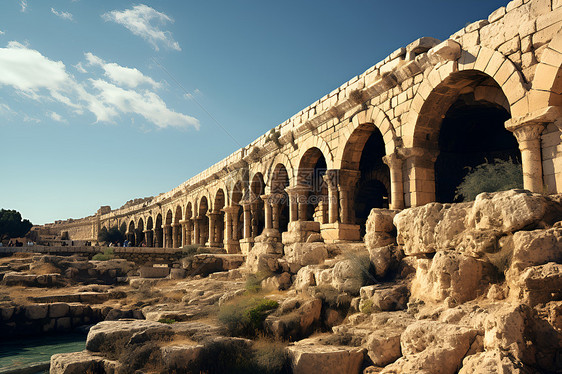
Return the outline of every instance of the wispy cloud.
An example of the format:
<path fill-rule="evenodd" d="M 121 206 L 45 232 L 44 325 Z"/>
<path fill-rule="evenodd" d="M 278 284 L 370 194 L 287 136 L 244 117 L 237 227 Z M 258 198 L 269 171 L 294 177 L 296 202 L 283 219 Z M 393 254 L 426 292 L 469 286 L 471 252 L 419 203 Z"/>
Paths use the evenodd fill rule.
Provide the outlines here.
<path fill-rule="evenodd" d="M 19 5 L 20 3 L 21 11 L 21 12 L 25 12 L 27 9 L 28 5 L 27 0 L 20 0 Z"/>
<path fill-rule="evenodd" d="M 76 70 L 82 73 L 87 73 L 87 70 L 83 67 L 82 62 L 78 62 L 76 65 L 72 65 L 76 68 Z"/>
<path fill-rule="evenodd" d="M 0 31 L 0 35 L 6 34 L 5 33 L 5 32 L 1 30 Z"/>
<path fill-rule="evenodd" d="M 157 23 L 164 24 L 168 22 L 173 22 L 172 18 L 161 12 L 159 12 L 147 5 L 141 4 L 129 9 L 121 11 L 115 10 L 103 14 L 102 18 L 107 21 L 115 22 L 124 26 L 135 35 L 140 36 L 151 44 L 157 52 L 160 44 L 171 49 L 181 51 L 179 43 L 174 40 L 171 32 L 162 30 L 152 22 Z"/>
<path fill-rule="evenodd" d="M 199 128 L 199 122 L 196 118 L 170 109 L 158 94 L 152 90 L 136 87 L 142 84 L 147 84 L 154 90 L 160 85 L 136 69 L 122 67 L 114 63 L 107 63 L 93 54 L 87 54 L 88 62 L 102 67 L 112 83 L 102 79 L 90 78 L 81 82 L 67 72 L 63 62 L 50 60 L 39 52 L 13 40 L 4 48 L 0 48 L 0 86 L 10 86 L 20 95 L 38 101 L 55 101 L 63 104 L 79 116 L 89 110 L 96 118 L 96 122 L 114 122 L 122 114 L 138 114 L 158 128 L 173 127 L 185 128 L 190 127 Z M 48 115 L 54 120 L 63 120 L 59 114 L 51 111 Z M 125 76 L 118 77 L 119 72 Z M 127 87 L 120 87 L 115 84 Z"/>
<path fill-rule="evenodd" d="M 102 59 L 88 52 L 84 54 L 90 66 L 100 66 L 104 71 L 104 75 L 108 77 L 110 80 L 119 85 L 131 88 L 135 88 L 140 85 L 147 84 L 154 88 L 158 88 L 162 85 L 151 78 L 145 75 L 136 68 L 123 67 L 115 63 L 107 63 Z"/>
<path fill-rule="evenodd" d="M 194 91 L 190 93 L 190 92 L 184 94 L 184 96 L 185 98 L 191 100 L 195 98 L 193 97 L 200 95 L 201 93 L 202 92 L 198 89 L 195 89 Z"/>
<path fill-rule="evenodd" d="M 66 20 L 73 21 L 73 16 L 71 13 L 62 11 L 58 11 L 53 8 L 51 8 L 51 12 L 57 16 L 61 18 Z"/>
<path fill-rule="evenodd" d="M 52 112 L 48 113 L 48 115 L 51 119 L 57 122 L 65 122 L 65 121 L 62 117 L 62 116 L 55 112 Z"/>

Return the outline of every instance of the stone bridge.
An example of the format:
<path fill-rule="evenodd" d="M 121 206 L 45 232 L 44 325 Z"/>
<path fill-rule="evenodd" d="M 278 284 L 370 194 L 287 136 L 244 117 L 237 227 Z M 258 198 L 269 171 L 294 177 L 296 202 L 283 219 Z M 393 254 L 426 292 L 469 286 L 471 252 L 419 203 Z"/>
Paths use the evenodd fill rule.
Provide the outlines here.
<path fill-rule="evenodd" d="M 46 225 L 41 230 L 57 234 L 65 230 L 73 240 L 96 240 L 99 230 L 116 226 L 124 229 L 133 245 L 174 248 L 195 244 L 226 248 L 228 253 L 248 252 L 256 240 L 282 241 L 286 244 L 301 241 L 357 241 L 363 235 L 366 218 L 372 208 L 402 209 L 435 201 L 453 202 L 456 189 L 468 168 L 496 158 L 519 160 L 522 164 L 525 188 L 533 192 L 562 193 L 562 150 L 560 137 L 562 124 L 562 0 L 515 0 L 491 14 L 487 19 L 470 24 L 444 41 L 424 37 L 398 49 L 382 61 L 345 83 L 251 143 L 170 191 L 147 201 L 116 210 L 104 206 L 92 217 Z"/>

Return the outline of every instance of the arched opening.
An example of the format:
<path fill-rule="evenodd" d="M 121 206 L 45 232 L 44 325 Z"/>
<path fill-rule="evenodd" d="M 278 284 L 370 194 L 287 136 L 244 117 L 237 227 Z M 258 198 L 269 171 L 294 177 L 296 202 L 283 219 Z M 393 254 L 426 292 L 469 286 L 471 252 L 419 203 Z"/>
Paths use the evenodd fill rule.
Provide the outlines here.
<path fill-rule="evenodd" d="M 276 194 L 278 198 L 275 202 L 277 205 L 278 217 L 273 216 L 273 227 L 279 229 L 277 230 L 281 233 L 288 231 L 289 215 L 289 199 L 285 188 L 289 186 L 289 175 L 286 167 L 282 164 L 276 164 L 272 177 L 271 186 L 271 193 Z"/>
<path fill-rule="evenodd" d="M 192 204 L 193 203 L 189 202 L 186 204 L 185 213 L 185 217 L 187 228 L 185 244 L 190 245 L 194 243 L 195 242 L 193 238 L 193 213 Z"/>
<path fill-rule="evenodd" d="M 175 210 L 174 221 L 174 225 L 172 230 L 173 240 L 173 246 L 174 248 L 178 248 L 182 246 L 182 241 L 183 237 L 182 228 L 180 222 L 182 219 L 182 210 L 180 205 L 178 205 Z"/>
<path fill-rule="evenodd" d="M 147 219 L 146 230 L 147 230 L 146 237 L 146 243 L 148 247 L 154 247 L 154 242 L 153 221 L 152 217 L 150 217 Z"/>
<path fill-rule="evenodd" d="M 303 198 L 306 198 L 306 217 L 301 217 L 300 212 L 305 211 L 299 209 L 299 220 L 314 221 L 322 223 L 328 223 L 327 217 L 328 213 L 327 208 L 327 186 L 323 178 L 326 173 L 327 167 L 326 160 L 323 154 L 319 148 L 313 147 L 305 152 L 300 161 L 297 180 L 299 186 L 305 187 L 307 191 Z"/>
<path fill-rule="evenodd" d="M 140 218 L 135 232 L 135 240 L 137 244 L 137 246 L 146 246 L 145 236 L 144 229 L 144 222 L 142 218 Z"/>
<path fill-rule="evenodd" d="M 233 240 L 240 240 L 243 236 L 244 225 L 243 220 L 243 211 L 242 207 L 240 203 L 245 194 L 244 186 L 242 182 L 238 181 L 234 186 L 231 196 L 232 196 L 231 206 L 238 206 L 239 208 L 234 218 L 232 219 L 236 220 L 236 232 L 233 232 Z"/>
<path fill-rule="evenodd" d="M 135 226 L 134 221 L 130 221 L 128 228 L 127 235 L 127 239 L 129 242 L 131 247 L 136 245 L 135 238 Z"/>
<path fill-rule="evenodd" d="M 259 197 L 265 193 L 265 185 L 262 173 L 256 173 L 252 179 L 250 184 L 251 202 L 251 236 L 255 237 L 261 234 L 265 226 L 264 205 L 263 200 Z"/>
<path fill-rule="evenodd" d="M 199 239 L 198 244 L 205 245 L 208 239 L 209 231 L 209 219 L 207 215 L 209 208 L 207 197 L 203 196 L 199 204 L 198 219 L 199 217 Z"/>
<path fill-rule="evenodd" d="M 434 89 L 424 104 L 419 116 L 414 135 L 414 145 L 424 148 L 437 155 L 433 168 L 434 176 L 436 201 L 445 203 L 462 201 L 462 197 L 456 196 L 456 190 L 470 170 L 476 166 L 499 159 L 505 161 L 510 160 L 520 163 L 521 157 L 516 138 L 512 133 L 505 129 L 505 121 L 510 118 L 509 106 L 506 96 L 495 80 L 486 74 L 475 70 L 453 73 Z"/>
<path fill-rule="evenodd" d="M 214 210 L 215 217 L 214 238 L 214 245 L 222 245 L 224 238 L 224 211 L 222 210 L 225 206 L 226 201 L 225 196 L 223 189 L 219 189 L 215 195 Z"/>
<path fill-rule="evenodd" d="M 382 161 L 385 154 L 385 145 L 383 137 L 379 129 L 373 123 L 365 123 L 358 126 L 351 134 L 346 144 L 343 155 L 342 164 L 342 168 L 346 170 L 359 171 L 356 185 L 351 194 L 353 200 L 351 205 L 353 210 L 349 216 L 355 224 L 359 225 L 361 238 L 365 235 L 366 225 L 367 218 L 373 208 L 389 208 L 390 202 L 390 171 L 387 165 Z"/>
<path fill-rule="evenodd" d="M 169 209 L 166 214 L 166 218 L 164 228 L 164 247 L 167 248 L 172 248 L 172 229 L 173 215 L 171 210 Z"/>
<path fill-rule="evenodd" d="M 155 247 L 163 248 L 163 238 L 162 215 L 159 213 L 156 218 L 156 222 L 154 232 L 155 230 Z"/>

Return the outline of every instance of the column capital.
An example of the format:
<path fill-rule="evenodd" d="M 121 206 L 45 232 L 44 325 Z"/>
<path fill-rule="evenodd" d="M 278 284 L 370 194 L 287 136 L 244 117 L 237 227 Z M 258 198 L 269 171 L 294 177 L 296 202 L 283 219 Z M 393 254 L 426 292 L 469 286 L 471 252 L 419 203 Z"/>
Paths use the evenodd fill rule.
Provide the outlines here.
<path fill-rule="evenodd" d="M 545 124 L 530 123 L 513 128 L 509 129 L 515 136 L 520 146 L 524 146 L 525 141 L 526 142 L 535 140 L 539 140 L 541 134 L 545 128 Z"/>
<path fill-rule="evenodd" d="M 238 213 L 239 209 L 240 209 L 240 205 L 231 205 L 223 208 L 222 209 L 225 213 L 229 213 L 234 214 Z"/>
<path fill-rule="evenodd" d="M 190 222 L 190 221 L 189 217 L 188 219 L 184 219 L 179 221 L 179 223 L 183 225 L 184 224 L 186 224 Z"/>
<path fill-rule="evenodd" d="M 353 187 L 358 181 L 361 175 L 361 172 L 356 170 L 342 169 L 340 169 L 338 175 L 339 173 L 338 180 L 338 185 L 341 187 Z"/>
<path fill-rule="evenodd" d="M 326 184 L 327 184 L 329 190 L 330 189 L 336 190 L 338 186 L 339 170 L 337 169 L 330 169 L 326 171 L 327 172 L 323 175 L 323 179 Z"/>
<path fill-rule="evenodd" d="M 388 155 L 387 155 L 382 158 L 383 162 L 391 168 L 397 168 L 402 167 L 404 161 L 403 157 L 396 152 L 393 153 Z"/>
<path fill-rule="evenodd" d="M 419 158 L 430 161 L 433 163 L 435 162 L 439 154 L 439 150 L 434 149 L 430 149 L 419 147 L 412 147 L 410 148 L 398 148 L 397 151 L 398 156 L 404 160 L 411 158 Z"/>
<path fill-rule="evenodd" d="M 508 130 L 513 132 L 518 128 L 530 125 L 541 125 L 545 126 L 550 123 L 554 123 L 558 121 L 562 115 L 562 107 L 554 106 L 551 106 L 544 108 L 522 116 L 510 119 L 505 122 L 505 126 Z"/>
<path fill-rule="evenodd" d="M 175 222 L 170 225 L 173 227 L 179 227 L 180 226 L 180 222 Z"/>

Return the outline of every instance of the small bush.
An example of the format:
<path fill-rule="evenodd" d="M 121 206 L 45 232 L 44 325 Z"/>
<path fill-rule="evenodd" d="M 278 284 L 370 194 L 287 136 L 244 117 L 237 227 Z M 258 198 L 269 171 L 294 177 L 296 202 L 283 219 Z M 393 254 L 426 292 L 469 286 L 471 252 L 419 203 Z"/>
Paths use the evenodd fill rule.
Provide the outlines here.
<path fill-rule="evenodd" d="M 256 370 L 253 372 L 268 374 L 289 373 L 288 356 L 285 349 L 285 344 L 279 342 L 264 340 L 259 340 L 253 343 L 253 361 Z"/>
<path fill-rule="evenodd" d="M 358 288 L 368 285 L 376 283 L 377 281 L 373 274 L 375 274 L 374 269 L 371 263 L 369 253 L 364 253 L 350 252 L 346 254 L 346 258 L 351 262 L 351 266 L 355 275 L 355 279 L 359 286 Z"/>
<path fill-rule="evenodd" d="M 192 255 L 197 254 L 197 250 L 199 249 L 200 245 L 196 244 L 190 244 L 192 245 L 188 245 L 182 248 L 182 253 L 188 256 Z"/>
<path fill-rule="evenodd" d="M 359 308 L 361 313 L 368 314 L 369 314 L 373 313 L 374 309 L 373 301 L 369 299 L 366 300 L 361 302 Z"/>
<path fill-rule="evenodd" d="M 162 318 L 158 320 L 158 322 L 168 324 L 172 324 L 178 322 L 174 319 L 170 318 Z"/>
<path fill-rule="evenodd" d="M 233 300 L 233 301 L 222 306 L 219 312 L 218 317 L 219 321 L 228 329 L 231 335 L 238 336 L 254 337 L 259 331 L 263 329 L 263 323 L 270 311 L 275 310 L 278 306 L 278 302 L 269 299 L 252 297 L 241 297 Z"/>
<path fill-rule="evenodd" d="M 259 273 L 247 275 L 248 276 L 245 283 L 245 288 L 248 294 L 249 293 L 256 293 L 260 292 L 262 288 L 261 283 L 263 280 L 269 277 L 273 276 L 273 274 L 269 272 L 257 272 Z"/>
<path fill-rule="evenodd" d="M 486 162 L 473 168 L 469 168 L 468 174 L 464 177 L 462 183 L 456 188 L 455 200 L 460 201 L 473 201 L 477 195 L 483 192 L 493 192 L 509 190 L 510 189 L 523 188 L 523 175 L 521 165 L 511 160 L 507 161 L 499 159 L 495 159 L 491 162 Z"/>
<path fill-rule="evenodd" d="M 92 259 L 92 260 L 99 261 L 105 261 L 115 258 L 114 251 L 112 248 L 105 248 L 103 254 L 99 253 L 93 256 Z"/>

